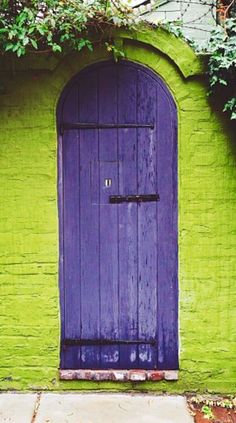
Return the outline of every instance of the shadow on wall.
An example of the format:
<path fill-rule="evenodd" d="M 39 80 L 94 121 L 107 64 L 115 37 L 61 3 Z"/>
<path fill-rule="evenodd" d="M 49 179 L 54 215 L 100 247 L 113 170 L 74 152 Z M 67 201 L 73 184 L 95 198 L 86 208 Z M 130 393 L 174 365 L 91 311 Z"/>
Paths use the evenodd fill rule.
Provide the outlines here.
<path fill-rule="evenodd" d="M 236 136 L 235 138 L 236 130 L 236 120 L 230 120 L 229 114 L 223 112 L 223 106 L 224 108 L 225 99 L 221 97 L 223 96 L 216 96 L 209 97 L 209 101 L 212 109 L 216 115 L 222 127 L 218 129 L 223 133 L 228 135 L 227 139 L 233 156 L 236 164 Z"/>

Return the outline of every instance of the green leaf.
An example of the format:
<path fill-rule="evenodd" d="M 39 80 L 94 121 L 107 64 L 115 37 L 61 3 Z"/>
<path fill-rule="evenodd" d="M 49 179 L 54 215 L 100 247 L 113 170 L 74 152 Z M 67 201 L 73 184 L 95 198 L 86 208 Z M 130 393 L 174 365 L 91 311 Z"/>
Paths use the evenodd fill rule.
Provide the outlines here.
<path fill-rule="evenodd" d="M 62 52 L 62 50 L 61 46 L 57 44 L 53 44 L 52 47 L 53 52 Z"/>
<path fill-rule="evenodd" d="M 45 33 L 45 31 L 43 27 L 39 25 L 37 27 L 38 32 L 42 35 L 46 34 Z"/>
<path fill-rule="evenodd" d="M 30 41 L 32 45 L 34 48 L 35 49 L 37 50 L 38 49 L 38 45 L 36 41 L 34 39 L 30 39 Z"/>
<path fill-rule="evenodd" d="M 17 56 L 20 57 L 25 54 L 25 48 L 23 47 L 19 47 L 17 51 Z"/>
<path fill-rule="evenodd" d="M 14 44 L 7 44 L 5 47 L 5 51 L 8 51 L 13 50 Z"/>
<path fill-rule="evenodd" d="M 90 42 L 87 43 L 87 47 L 92 53 L 93 49 L 93 44 Z"/>
<path fill-rule="evenodd" d="M 26 46 L 29 42 L 29 38 L 28 37 L 24 37 L 23 40 L 23 45 Z"/>
<path fill-rule="evenodd" d="M 35 26 L 33 26 L 29 28 L 28 33 L 30 36 L 35 30 Z"/>
<path fill-rule="evenodd" d="M 17 52 L 20 47 L 19 43 L 15 44 L 14 43 L 12 50 L 13 52 Z"/>

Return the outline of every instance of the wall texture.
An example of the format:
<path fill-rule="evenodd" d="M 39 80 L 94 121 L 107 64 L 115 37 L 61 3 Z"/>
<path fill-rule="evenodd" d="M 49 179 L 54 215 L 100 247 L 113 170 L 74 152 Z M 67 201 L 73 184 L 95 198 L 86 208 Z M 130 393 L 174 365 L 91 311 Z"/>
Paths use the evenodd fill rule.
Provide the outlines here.
<path fill-rule="evenodd" d="M 10 70 L 12 66 L 6 61 L 1 64 L 1 76 L 4 80 L 5 90 L 0 96 L 0 188 L 1 194 L 0 223 L 0 389 L 103 389 L 124 390 L 137 389 L 175 392 L 198 391 L 234 392 L 236 384 L 236 306 L 236 181 L 235 156 L 232 149 L 231 140 L 218 116 L 214 113 L 209 104 L 199 62 L 187 45 L 161 30 L 136 33 L 134 41 L 129 33 L 120 34 L 127 59 L 149 66 L 163 78 L 172 92 L 177 104 L 179 117 L 179 248 L 180 330 L 180 369 L 178 382 L 140 383 L 136 385 L 99 382 L 62 382 L 58 380 L 60 326 L 59 309 L 58 268 L 57 163 L 56 105 L 62 89 L 72 76 L 88 64 L 110 58 L 105 50 L 99 49 L 92 54 L 87 52 L 63 58 L 47 57 L 21 59 L 14 73 Z"/>

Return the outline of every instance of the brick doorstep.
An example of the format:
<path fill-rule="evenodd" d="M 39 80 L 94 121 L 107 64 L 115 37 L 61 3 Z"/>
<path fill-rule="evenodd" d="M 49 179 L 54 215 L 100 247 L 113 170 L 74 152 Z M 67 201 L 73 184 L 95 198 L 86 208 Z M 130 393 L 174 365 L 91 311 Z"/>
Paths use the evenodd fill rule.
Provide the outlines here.
<path fill-rule="evenodd" d="M 128 381 L 136 382 L 149 381 L 156 381 L 165 380 L 174 381 L 178 380 L 178 370 L 142 370 L 138 369 L 130 370 L 111 370 L 113 369 L 105 370 L 93 370 L 85 369 L 75 370 L 59 370 L 59 376 L 61 380 L 90 380 L 101 381 L 103 380 L 123 382 Z"/>

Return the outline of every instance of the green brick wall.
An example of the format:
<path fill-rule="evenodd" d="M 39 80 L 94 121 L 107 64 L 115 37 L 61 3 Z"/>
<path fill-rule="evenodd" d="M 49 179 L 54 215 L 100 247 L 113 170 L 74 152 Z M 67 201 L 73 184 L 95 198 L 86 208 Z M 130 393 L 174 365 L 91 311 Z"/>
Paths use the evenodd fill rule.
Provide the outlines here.
<path fill-rule="evenodd" d="M 232 148 L 233 137 L 228 134 L 223 123 L 210 107 L 201 71 L 201 64 L 187 45 L 161 30 L 134 34 L 120 33 L 127 59 L 149 66 L 163 78 L 172 92 L 178 106 L 179 126 L 179 215 L 180 369 L 178 382 L 141 383 L 136 385 L 99 382 L 62 382 L 58 380 L 60 326 L 59 309 L 58 268 L 57 154 L 56 105 L 62 89 L 72 76 L 88 64 L 109 58 L 105 50 L 97 49 L 93 54 L 86 52 L 61 59 L 49 56 L 23 59 L 12 68 L 12 62 L 2 61 L 0 79 L 4 81 L 5 90 L 0 96 L 0 190 L 1 194 L 0 217 L 0 389 L 14 389 L 29 390 L 34 389 L 67 390 L 78 389 L 146 390 L 175 392 L 196 391 L 234 392 L 236 384 L 236 218 L 236 159 Z"/>

